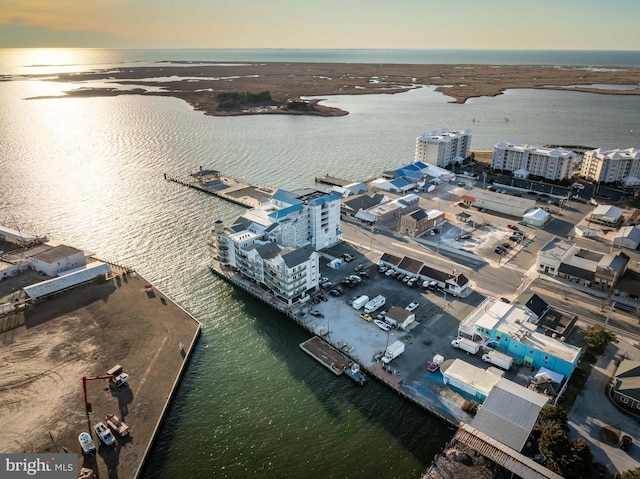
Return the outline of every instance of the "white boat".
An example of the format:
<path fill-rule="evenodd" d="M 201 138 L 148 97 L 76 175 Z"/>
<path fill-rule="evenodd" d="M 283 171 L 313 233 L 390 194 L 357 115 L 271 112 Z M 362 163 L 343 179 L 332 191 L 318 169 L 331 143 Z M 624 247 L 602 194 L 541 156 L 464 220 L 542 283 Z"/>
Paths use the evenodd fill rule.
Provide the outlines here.
<path fill-rule="evenodd" d="M 374 322 L 379 328 L 385 331 L 389 331 L 391 329 L 390 325 L 383 321 L 378 319 L 375 319 Z"/>

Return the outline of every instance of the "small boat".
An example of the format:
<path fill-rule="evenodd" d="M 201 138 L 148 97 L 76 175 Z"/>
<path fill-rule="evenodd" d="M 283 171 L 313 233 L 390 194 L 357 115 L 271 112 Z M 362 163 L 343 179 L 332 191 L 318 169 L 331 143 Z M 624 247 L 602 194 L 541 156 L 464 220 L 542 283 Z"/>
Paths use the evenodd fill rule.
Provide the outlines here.
<path fill-rule="evenodd" d="M 368 380 L 364 373 L 360 370 L 360 366 L 356 363 L 352 363 L 349 367 L 345 368 L 344 371 L 347 375 L 357 383 L 361 385 L 367 384 Z"/>
<path fill-rule="evenodd" d="M 388 331 L 391 329 L 390 325 L 383 321 L 378 319 L 375 319 L 374 322 L 378 327 L 384 331 Z"/>

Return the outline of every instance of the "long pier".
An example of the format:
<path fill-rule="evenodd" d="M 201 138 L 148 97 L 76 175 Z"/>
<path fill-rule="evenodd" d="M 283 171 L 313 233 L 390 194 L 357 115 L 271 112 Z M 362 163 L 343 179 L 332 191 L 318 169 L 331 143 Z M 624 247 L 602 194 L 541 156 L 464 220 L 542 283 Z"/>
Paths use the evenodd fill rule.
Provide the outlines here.
<path fill-rule="evenodd" d="M 223 175 L 218 171 L 214 170 L 201 170 L 196 173 L 192 173 L 187 177 L 182 177 L 164 173 L 165 180 L 171 181 L 203 192 L 220 198 L 247 208 L 253 208 L 259 205 L 262 199 L 269 198 L 275 193 L 276 189 L 266 186 L 257 186 L 229 176 Z"/>

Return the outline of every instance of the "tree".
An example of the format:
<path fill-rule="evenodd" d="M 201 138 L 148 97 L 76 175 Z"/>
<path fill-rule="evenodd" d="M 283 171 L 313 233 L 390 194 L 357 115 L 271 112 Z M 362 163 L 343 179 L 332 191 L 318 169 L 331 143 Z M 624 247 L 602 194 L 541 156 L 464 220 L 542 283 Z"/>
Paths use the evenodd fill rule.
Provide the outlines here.
<path fill-rule="evenodd" d="M 593 456 L 587 443 L 584 439 L 578 438 L 570 442 L 571 452 L 571 457 L 567 469 L 563 471 L 563 476 L 567 479 L 578 479 L 588 477 L 591 475 Z"/>
<path fill-rule="evenodd" d="M 557 405 L 552 405 L 545 408 L 540 412 L 539 417 L 540 422 L 544 424 L 545 426 L 554 423 L 560 426 L 563 430 L 568 431 L 568 416 L 566 411 L 561 407 Z"/>
<path fill-rule="evenodd" d="M 563 426 L 554 422 L 544 424 L 541 436 L 539 440 L 539 448 L 540 452 L 547 460 L 547 468 L 554 472 L 563 475 L 563 471 L 566 469 L 572 454 L 571 445 L 566 432 Z"/>
<path fill-rule="evenodd" d="M 624 472 L 617 477 L 620 479 L 640 479 L 640 468 L 636 468 L 636 469 L 624 471 Z"/>
<path fill-rule="evenodd" d="M 609 343 L 617 341 L 616 335 L 610 331 L 606 330 L 602 325 L 593 325 L 579 331 L 588 343 L 589 348 L 598 354 L 602 354 Z"/>

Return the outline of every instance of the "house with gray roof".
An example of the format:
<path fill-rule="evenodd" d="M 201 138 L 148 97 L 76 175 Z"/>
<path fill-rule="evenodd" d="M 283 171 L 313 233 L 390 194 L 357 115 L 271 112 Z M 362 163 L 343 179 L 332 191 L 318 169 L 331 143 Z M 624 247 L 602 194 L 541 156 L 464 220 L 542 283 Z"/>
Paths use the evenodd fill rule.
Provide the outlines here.
<path fill-rule="evenodd" d="M 640 361 L 622 360 L 620 363 L 614 376 L 610 397 L 619 406 L 635 414 L 640 414 Z"/>

